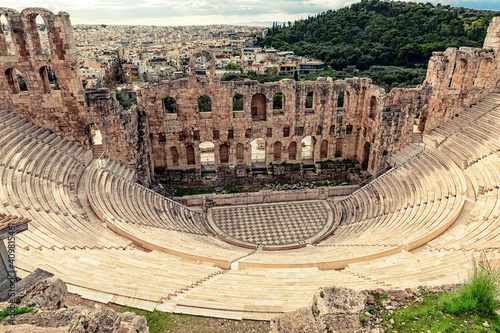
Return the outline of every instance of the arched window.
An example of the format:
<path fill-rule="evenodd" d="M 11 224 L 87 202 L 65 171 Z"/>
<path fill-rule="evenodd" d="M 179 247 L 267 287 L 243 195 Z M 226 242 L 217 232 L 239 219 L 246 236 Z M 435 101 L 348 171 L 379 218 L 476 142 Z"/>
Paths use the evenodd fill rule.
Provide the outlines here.
<path fill-rule="evenodd" d="M 15 55 L 15 50 L 12 32 L 9 25 L 5 15 L 1 15 L 0 18 L 0 55 Z"/>
<path fill-rule="evenodd" d="M 165 96 L 163 99 L 163 104 L 164 112 L 167 113 L 177 113 L 177 106 L 175 98 L 174 98 L 170 96 Z"/>
<path fill-rule="evenodd" d="M 195 163 L 195 155 L 194 148 L 192 145 L 188 145 L 186 148 L 186 154 L 187 164 L 190 165 L 194 165 Z"/>
<path fill-rule="evenodd" d="M 266 170 L 266 144 L 265 140 L 261 138 L 258 138 L 253 140 L 250 144 L 251 148 L 251 156 L 252 170 L 258 171 L 265 170 Z"/>
<path fill-rule="evenodd" d="M 60 89 L 58 81 L 54 71 L 50 66 L 45 66 L 41 67 L 39 72 L 43 85 L 43 89 L 46 94 L 52 90 L 58 90 Z"/>
<path fill-rule="evenodd" d="M 288 149 L 289 159 L 291 160 L 295 160 L 296 158 L 297 150 L 297 146 L 296 142 L 292 141 L 289 145 Z"/>
<path fill-rule="evenodd" d="M 276 93 L 273 97 L 273 109 L 275 110 L 279 110 L 283 109 L 284 101 L 284 97 L 282 93 Z"/>
<path fill-rule="evenodd" d="M 233 98 L 233 111 L 243 111 L 243 95 L 239 94 L 236 94 Z"/>
<path fill-rule="evenodd" d="M 25 80 L 21 72 L 18 70 L 14 68 L 10 68 L 5 71 L 5 75 L 9 86 L 9 88 L 12 94 L 16 94 L 20 92 L 21 91 L 27 91 L 27 85 Z"/>
<path fill-rule="evenodd" d="M 318 126 L 317 128 L 316 135 L 320 136 L 321 135 L 322 135 L 323 130 L 322 126 Z"/>
<path fill-rule="evenodd" d="M 371 119 L 375 119 L 377 103 L 376 97 L 374 96 L 372 96 L 370 100 L 370 109 L 369 118 Z"/>
<path fill-rule="evenodd" d="M 266 98 L 264 94 L 259 93 L 252 96 L 251 108 L 251 112 L 253 120 L 266 120 Z"/>
<path fill-rule="evenodd" d="M 340 139 L 340 138 L 336 140 L 335 157 L 342 157 L 343 145 L 343 139 Z"/>
<path fill-rule="evenodd" d="M 337 107 L 339 107 L 339 108 L 344 106 L 344 93 L 345 95 L 344 91 L 340 91 L 342 92 L 339 92 L 337 99 Z"/>
<path fill-rule="evenodd" d="M 236 154 L 236 158 L 238 162 L 240 162 L 244 161 L 244 148 L 243 144 L 239 143 L 237 145 Z"/>
<path fill-rule="evenodd" d="M 219 149 L 220 161 L 221 164 L 225 163 L 229 163 L 229 145 L 225 143 L 226 144 L 222 144 Z"/>
<path fill-rule="evenodd" d="M 320 158 L 327 158 L 328 156 L 328 142 L 327 140 L 323 140 L 321 143 L 320 148 Z"/>
<path fill-rule="evenodd" d="M 361 164 L 361 170 L 367 170 L 368 168 L 368 164 L 370 156 L 371 144 L 368 142 L 367 141 L 364 145 L 363 150 L 363 156 Z"/>
<path fill-rule="evenodd" d="M 28 27 L 33 47 L 36 54 L 51 54 L 51 47 L 48 35 L 46 23 L 42 16 L 36 13 L 33 13 L 27 16 L 28 23 Z"/>
<path fill-rule="evenodd" d="M 200 112 L 211 112 L 212 110 L 211 101 L 210 97 L 206 95 L 203 95 L 198 98 L 199 113 Z"/>
<path fill-rule="evenodd" d="M 281 142 L 276 142 L 274 143 L 273 152 L 273 156 L 274 160 L 281 160 L 281 154 L 282 146 Z"/>
<path fill-rule="evenodd" d="M 336 134 L 335 133 L 335 125 L 331 125 L 329 130 L 329 134 L 332 135 Z"/>
<path fill-rule="evenodd" d="M 178 166 L 179 164 L 179 158 L 178 151 L 176 147 L 171 147 L 170 149 L 170 153 L 172 161 L 172 165 L 174 166 Z M 194 151 L 193 153 L 193 158 L 194 156 Z"/>
<path fill-rule="evenodd" d="M 314 93 L 313 92 L 309 92 L 306 97 L 305 102 L 305 108 L 309 109 L 312 108 L 313 108 L 314 97 Z"/>

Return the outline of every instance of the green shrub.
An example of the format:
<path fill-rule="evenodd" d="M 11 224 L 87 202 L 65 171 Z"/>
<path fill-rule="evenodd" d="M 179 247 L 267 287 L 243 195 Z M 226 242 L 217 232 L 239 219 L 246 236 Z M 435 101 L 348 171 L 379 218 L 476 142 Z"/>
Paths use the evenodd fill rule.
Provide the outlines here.
<path fill-rule="evenodd" d="M 491 267 L 490 263 L 484 254 L 483 254 L 478 262 L 474 261 L 467 281 L 460 289 L 457 293 L 449 295 L 443 295 L 440 299 L 440 307 L 443 311 L 454 315 L 473 314 L 479 314 L 488 317 L 494 316 L 498 305 L 499 287 L 500 269 Z"/>

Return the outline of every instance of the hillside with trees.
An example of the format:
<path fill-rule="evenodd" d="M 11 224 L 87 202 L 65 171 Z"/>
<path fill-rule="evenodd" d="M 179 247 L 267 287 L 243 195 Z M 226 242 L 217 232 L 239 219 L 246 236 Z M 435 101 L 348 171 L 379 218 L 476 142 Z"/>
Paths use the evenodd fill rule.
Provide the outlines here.
<path fill-rule="evenodd" d="M 334 70 L 343 70 L 350 66 L 355 66 L 357 70 L 368 70 L 373 66 L 395 66 L 412 68 L 416 67 L 425 68 L 433 51 L 443 51 L 448 47 L 458 47 L 462 46 L 481 47 L 489 24 L 493 16 L 499 16 L 500 12 L 459 8 L 428 3 L 399 2 L 372 0 L 363 0 L 348 7 L 329 11 L 294 22 L 276 23 L 269 30 L 267 36 L 259 41 L 260 46 L 272 47 L 282 50 L 292 50 L 299 55 L 306 55 L 323 61 Z"/>

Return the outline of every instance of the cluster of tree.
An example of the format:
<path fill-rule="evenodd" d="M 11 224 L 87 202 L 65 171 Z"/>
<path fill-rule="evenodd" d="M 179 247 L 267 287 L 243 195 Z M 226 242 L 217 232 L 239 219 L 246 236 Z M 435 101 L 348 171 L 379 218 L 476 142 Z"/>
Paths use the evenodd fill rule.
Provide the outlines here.
<path fill-rule="evenodd" d="M 319 77 L 330 77 L 335 80 L 355 77 L 369 77 L 377 84 L 388 92 L 395 87 L 414 87 L 423 82 L 426 76 L 426 68 L 410 68 L 391 66 L 381 66 L 377 65 L 371 67 L 367 70 L 361 71 L 357 70 L 355 66 L 351 65 L 344 70 L 327 69 L 316 73 L 298 77 L 302 80 L 314 81 Z M 248 72 L 247 74 L 225 73 L 221 79 L 223 81 L 240 81 L 248 78 L 255 80 L 261 83 L 278 81 L 285 78 L 294 79 L 294 76 L 282 75 L 261 75 L 254 72 Z"/>
<path fill-rule="evenodd" d="M 273 47 L 282 50 L 292 50 L 299 55 L 306 55 L 323 61 L 334 69 L 341 70 L 352 64 L 361 70 L 366 70 L 375 65 L 385 65 L 415 67 L 425 67 L 433 51 L 442 51 L 449 47 L 469 46 L 474 47 L 482 47 L 489 23 L 494 16 L 499 16 L 500 12 L 451 7 L 426 3 L 419 3 L 371 0 L 362 1 L 336 11 L 330 10 L 302 20 L 280 24 L 275 24 L 269 30 L 267 36 L 259 41 L 260 46 Z"/>

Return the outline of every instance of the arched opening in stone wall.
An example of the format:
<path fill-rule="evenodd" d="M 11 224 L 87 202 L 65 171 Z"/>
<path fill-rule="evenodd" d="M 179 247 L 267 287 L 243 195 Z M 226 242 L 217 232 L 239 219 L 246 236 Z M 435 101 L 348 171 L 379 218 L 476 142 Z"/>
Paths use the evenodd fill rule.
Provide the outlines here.
<path fill-rule="evenodd" d="M 288 154 L 289 160 L 296 160 L 297 150 L 297 146 L 296 142 L 292 141 L 289 145 L 288 150 Z"/>
<path fill-rule="evenodd" d="M 328 157 L 328 142 L 327 140 L 323 140 L 321 143 L 320 148 L 320 158 L 323 159 L 324 159 Z"/>
<path fill-rule="evenodd" d="M 361 170 L 367 170 L 368 168 L 368 164 L 370 156 L 371 144 L 368 142 L 366 142 L 363 147 L 363 156 L 361 164 Z"/>
<path fill-rule="evenodd" d="M 336 158 L 342 157 L 343 149 L 343 139 L 340 138 L 336 140 L 335 155 Z"/>
<path fill-rule="evenodd" d="M 281 154 L 282 146 L 281 142 L 275 142 L 273 146 L 273 157 L 274 161 L 280 161 L 281 159 Z"/>
<path fill-rule="evenodd" d="M 27 16 L 28 24 L 29 34 L 31 38 L 32 45 L 36 54 L 51 54 L 51 48 L 47 31 L 46 23 L 41 15 L 34 13 Z"/>
<path fill-rule="evenodd" d="M 283 109 L 284 101 L 284 95 L 281 93 L 275 93 L 273 97 L 273 110 L 281 110 Z"/>
<path fill-rule="evenodd" d="M 339 107 L 339 108 L 344 106 L 344 95 L 345 95 L 344 91 L 340 91 L 337 97 L 337 107 Z"/>
<path fill-rule="evenodd" d="M 316 133 L 317 136 L 321 136 L 323 132 L 323 127 L 319 125 L 317 128 Z"/>
<path fill-rule="evenodd" d="M 200 143 L 199 147 L 200 151 L 200 155 L 201 169 L 202 172 L 215 172 L 215 156 L 214 152 L 215 146 L 212 142 L 208 141 L 207 141 Z"/>
<path fill-rule="evenodd" d="M 308 109 L 312 109 L 314 105 L 314 94 L 313 92 L 309 92 L 306 96 L 305 103 L 305 108 Z"/>
<path fill-rule="evenodd" d="M 301 162 L 303 168 L 313 168 L 314 166 L 314 152 L 315 140 L 312 136 L 307 136 L 302 139 L 301 144 L 302 147 Z"/>
<path fill-rule="evenodd" d="M 5 75 L 9 88 L 9 89 L 12 94 L 16 94 L 20 92 L 21 91 L 27 91 L 27 85 L 25 80 L 22 74 L 18 69 L 14 68 L 9 68 L 5 71 Z"/>
<path fill-rule="evenodd" d="M 5 77 L 8 84 L 9 88 L 11 94 L 15 94 L 19 93 L 19 85 L 17 81 L 16 71 L 14 68 L 10 68 L 5 71 Z"/>
<path fill-rule="evenodd" d="M 198 98 L 198 102 L 199 112 L 211 112 L 212 110 L 211 100 L 209 96 L 205 95 L 203 95 Z"/>
<path fill-rule="evenodd" d="M 236 149 L 236 156 L 237 162 L 244 162 L 244 145 L 240 143 L 238 143 Z"/>
<path fill-rule="evenodd" d="M 19 70 L 15 69 L 15 72 L 18 84 L 19 90 L 20 91 L 26 91 L 28 90 L 26 81 L 23 76 L 21 72 Z"/>
<path fill-rule="evenodd" d="M 243 111 L 243 95 L 239 94 L 235 94 L 233 98 L 233 111 Z"/>
<path fill-rule="evenodd" d="M 85 132 L 88 136 L 88 141 L 93 152 L 93 156 L 94 158 L 98 158 L 102 155 L 104 151 L 102 143 L 103 143 L 101 130 L 100 129 L 96 124 L 92 123 L 91 123 L 86 126 L 85 131 Z"/>
<path fill-rule="evenodd" d="M 254 121 L 257 120 L 266 120 L 266 98 L 264 94 L 260 93 L 259 93 L 252 96 L 251 109 L 252 118 Z"/>
<path fill-rule="evenodd" d="M 219 149 L 220 162 L 221 164 L 225 164 L 229 163 L 229 145 L 226 143 L 225 143 L 221 145 Z"/>
<path fill-rule="evenodd" d="M 370 168 L 372 170 L 374 170 L 376 159 L 376 151 L 374 151 L 373 154 L 372 159 L 371 157 Z"/>
<path fill-rule="evenodd" d="M 343 105 L 344 105 L 344 109 L 347 111 L 349 110 L 350 106 L 350 93 L 347 91 L 345 91 Z"/>
<path fill-rule="evenodd" d="M 187 165 L 194 165 L 196 164 L 194 147 L 192 145 L 188 145 L 186 148 L 186 157 Z"/>
<path fill-rule="evenodd" d="M 170 147 L 170 154 L 173 167 L 174 166 L 178 166 L 179 164 L 179 156 L 177 148 L 175 146 L 171 146 L 173 147 Z"/>
<path fill-rule="evenodd" d="M 199 78 L 209 77 L 210 75 L 210 64 L 209 59 L 208 59 L 204 56 L 200 56 L 195 59 L 195 65 L 196 77 Z"/>
<path fill-rule="evenodd" d="M 15 55 L 15 46 L 13 42 L 13 38 L 11 29 L 5 16 L 6 15 L 1 15 L 0 18 L 1 35 L 0 38 L 0 55 Z"/>
<path fill-rule="evenodd" d="M 372 96 L 370 100 L 370 105 L 369 118 L 371 119 L 375 119 L 376 113 L 377 101 L 375 96 Z"/>
<path fill-rule="evenodd" d="M 460 89 L 462 85 L 467 67 L 467 61 L 464 59 L 460 59 L 456 61 L 455 67 L 450 82 L 449 87 L 453 89 Z"/>
<path fill-rule="evenodd" d="M 52 90 L 59 90 L 60 88 L 54 70 L 49 66 L 44 66 L 40 68 L 39 72 L 43 85 L 43 89 L 46 94 Z"/>
<path fill-rule="evenodd" d="M 255 171 L 263 171 L 267 170 L 266 167 L 266 144 L 265 140 L 261 138 L 258 138 L 250 142 L 251 150 L 251 162 L 252 170 Z"/>
<path fill-rule="evenodd" d="M 335 133 L 335 125 L 331 125 L 329 130 L 329 134 L 332 135 L 336 134 Z"/>
<path fill-rule="evenodd" d="M 165 113 L 170 114 L 177 113 L 177 104 L 175 98 L 174 98 L 171 96 L 167 95 L 162 99 L 163 107 Z"/>

